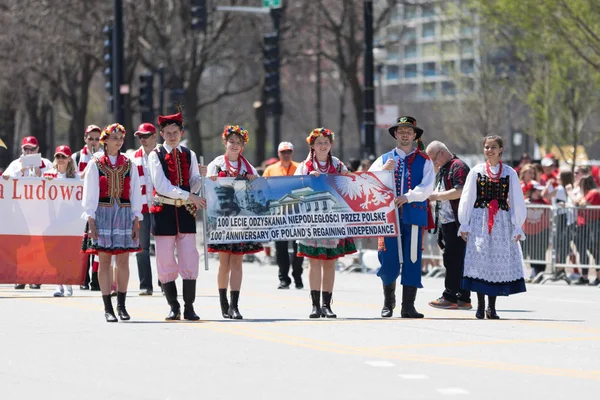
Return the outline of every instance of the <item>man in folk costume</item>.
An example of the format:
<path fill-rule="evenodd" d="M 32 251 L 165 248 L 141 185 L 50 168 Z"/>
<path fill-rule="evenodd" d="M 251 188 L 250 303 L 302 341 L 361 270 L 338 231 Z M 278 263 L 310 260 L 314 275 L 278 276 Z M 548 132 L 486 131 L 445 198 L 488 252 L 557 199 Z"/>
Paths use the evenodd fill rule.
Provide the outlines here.
<path fill-rule="evenodd" d="M 380 238 L 379 245 L 379 258 L 381 265 L 378 275 L 382 280 L 385 298 L 381 316 L 387 318 L 392 317 L 396 302 L 395 293 L 397 279 L 400 274 L 403 288 L 401 318 L 423 318 L 423 314 L 418 313 L 414 306 L 417 290 L 421 288 L 422 244 L 423 229 L 433 225 L 433 221 L 427 200 L 434 188 L 435 176 L 433 164 L 423 149 L 421 138 L 423 130 L 418 128 L 415 118 L 404 116 L 397 119 L 397 124 L 389 128 L 389 133 L 397 140 L 397 148 L 379 157 L 368 170 L 373 171 L 389 170 L 394 171 L 397 197 L 395 203 L 399 210 L 401 241 L 401 256 L 398 247 L 398 237 Z M 418 143 L 417 149 L 413 150 L 413 141 Z"/>
<path fill-rule="evenodd" d="M 71 155 L 74 161 L 75 161 L 76 171 L 83 180 L 84 176 L 84 171 L 96 152 L 103 152 L 103 148 L 99 142 L 102 130 L 99 126 L 91 124 L 87 126 L 84 133 L 84 138 L 85 146 L 79 151 Z M 98 280 L 98 261 L 96 260 L 94 255 L 83 255 L 82 263 L 84 263 L 84 268 L 86 272 L 85 277 L 84 284 L 80 286 L 80 290 L 85 290 L 100 291 L 100 288 Z M 90 268 L 91 270 L 91 278 L 90 275 Z"/>
<path fill-rule="evenodd" d="M 140 140 L 141 144 L 140 148 L 131 157 L 132 161 L 137 168 L 141 187 L 141 193 L 144 200 L 142 211 L 144 219 L 140 222 L 140 244 L 142 251 L 136 254 L 140 287 L 139 296 L 153 295 L 152 274 L 150 256 L 150 247 L 151 219 L 149 213 L 149 208 L 152 202 L 153 196 L 153 187 L 150 175 L 148 160 L 149 155 L 156 147 L 156 129 L 154 125 L 150 123 L 143 123 L 139 125 L 135 135 Z"/>
<path fill-rule="evenodd" d="M 195 194 L 201 189 L 201 177 L 196 155 L 193 151 L 179 144 L 184 133 L 181 113 L 171 115 L 158 117 L 159 131 L 165 142 L 150 153 L 148 160 L 151 179 L 154 189 L 154 198 L 150 211 L 152 218 L 152 232 L 155 237 L 158 276 L 167 301 L 171 308 L 166 320 L 177 320 L 181 318 L 180 305 L 177 299 L 176 279 L 180 274 L 183 280 L 184 319 L 194 321 L 200 319 L 193 309 L 199 266 L 199 255 L 196 245 L 196 208 L 206 206 L 206 200 Z M 202 166 L 202 174 L 206 176 L 206 167 Z M 179 258 L 175 259 L 175 247 Z"/>

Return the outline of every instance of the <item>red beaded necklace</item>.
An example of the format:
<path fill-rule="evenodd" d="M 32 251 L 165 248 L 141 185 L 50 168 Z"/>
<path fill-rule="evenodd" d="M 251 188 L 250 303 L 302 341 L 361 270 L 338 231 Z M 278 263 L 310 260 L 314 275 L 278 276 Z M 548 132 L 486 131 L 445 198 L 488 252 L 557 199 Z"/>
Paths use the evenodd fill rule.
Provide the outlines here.
<path fill-rule="evenodd" d="M 314 160 L 316 162 L 317 168 L 321 173 L 328 173 L 330 168 L 330 165 L 329 158 L 326 162 L 324 167 L 322 167 L 320 162 L 315 157 Z"/>
<path fill-rule="evenodd" d="M 497 174 L 492 173 L 489 161 L 487 162 L 486 163 L 486 171 L 488 176 L 490 180 L 494 182 L 498 182 L 499 181 L 502 174 L 503 166 L 503 165 L 502 161 L 499 161 L 499 169 Z"/>
<path fill-rule="evenodd" d="M 230 162 L 227 156 L 225 154 L 224 158 L 225 160 L 225 164 L 228 172 L 231 176 L 236 177 L 239 173 L 241 169 L 241 161 L 239 157 L 238 160 L 238 165 L 237 167 L 233 167 Z"/>

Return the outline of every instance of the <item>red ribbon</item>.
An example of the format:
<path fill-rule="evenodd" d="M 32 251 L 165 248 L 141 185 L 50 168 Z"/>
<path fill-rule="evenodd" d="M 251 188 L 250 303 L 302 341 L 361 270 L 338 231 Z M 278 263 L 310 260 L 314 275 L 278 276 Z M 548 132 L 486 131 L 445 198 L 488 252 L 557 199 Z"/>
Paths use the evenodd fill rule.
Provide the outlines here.
<path fill-rule="evenodd" d="M 494 200 L 490 201 L 488 205 L 488 233 L 491 234 L 494 223 L 495 217 L 499 210 L 499 206 L 498 202 L 495 198 Z"/>

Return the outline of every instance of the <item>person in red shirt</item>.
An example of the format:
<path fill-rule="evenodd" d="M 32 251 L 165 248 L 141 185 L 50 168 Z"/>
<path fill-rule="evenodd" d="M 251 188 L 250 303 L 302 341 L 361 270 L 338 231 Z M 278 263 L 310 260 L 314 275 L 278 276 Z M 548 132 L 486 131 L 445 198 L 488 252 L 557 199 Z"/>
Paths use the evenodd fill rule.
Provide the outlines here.
<path fill-rule="evenodd" d="M 582 178 L 579 183 L 581 191 L 582 198 L 575 204 L 579 206 L 577 223 L 582 233 L 582 239 L 577 247 L 579 254 L 581 264 L 589 264 L 588 250 L 592 255 L 598 264 L 600 257 L 600 209 L 586 209 L 587 206 L 600 206 L 600 192 L 596 183 L 593 177 L 589 175 Z M 590 283 L 587 275 L 588 269 L 583 267 L 579 284 Z M 597 273 L 596 279 L 589 284 L 595 286 L 600 285 L 600 280 Z"/>
<path fill-rule="evenodd" d="M 527 218 L 523 226 L 523 231 L 527 236 L 527 240 L 521 242 L 524 259 L 529 256 L 531 260 L 545 260 L 546 256 L 546 252 L 549 242 L 549 232 L 551 217 L 551 212 L 550 208 L 532 206 L 527 208 Z M 548 205 L 549 203 L 543 196 L 543 192 L 546 188 L 537 182 L 531 181 L 523 186 L 523 192 L 526 204 L 531 205 Z M 532 273 L 530 278 L 532 279 L 540 273 L 545 272 L 546 264 L 531 262 Z"/>

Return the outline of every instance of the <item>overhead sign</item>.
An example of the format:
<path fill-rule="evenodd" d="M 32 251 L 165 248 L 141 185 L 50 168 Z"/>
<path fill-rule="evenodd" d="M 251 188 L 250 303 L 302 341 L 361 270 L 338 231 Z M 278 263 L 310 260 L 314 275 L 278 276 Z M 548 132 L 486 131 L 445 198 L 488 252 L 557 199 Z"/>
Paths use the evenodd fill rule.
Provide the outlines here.
<path fill-rule="evenodd" d="M 379 128 L 386 128 L 390 126 L 395 124 L 397 119 L 399 115 L 399 107 L 396 105 L 378 105 L 376 108 L 376 126 Z"/>
<path fill-rule="evenodd" d="M 263 7 L 270 8 L 280 8 L 281 6 L 281 0 L 263 0 Z"/>

